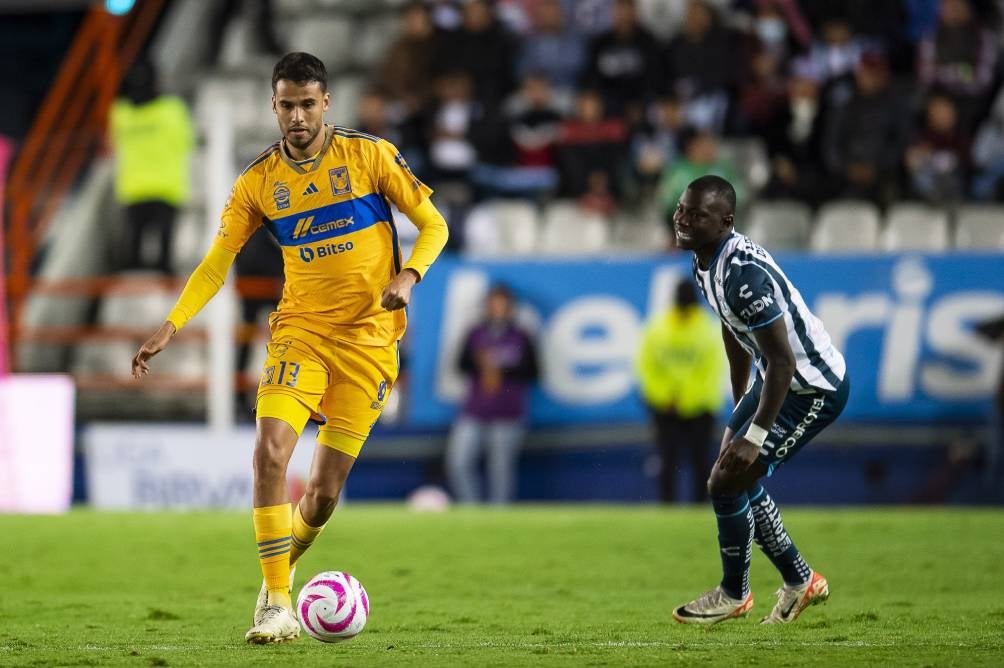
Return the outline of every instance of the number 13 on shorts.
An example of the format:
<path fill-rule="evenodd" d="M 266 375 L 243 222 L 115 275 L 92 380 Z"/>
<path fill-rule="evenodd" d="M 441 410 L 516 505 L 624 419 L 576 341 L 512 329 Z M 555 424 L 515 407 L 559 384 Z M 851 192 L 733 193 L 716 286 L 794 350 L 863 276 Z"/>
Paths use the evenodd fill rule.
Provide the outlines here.
<path fill-rule="evenodd" d="M 300 369 L 300 363 L 282 361 L 277 365 L 269 366 L 265 368 L 261 383 L 264 385 L 285 385 L 291 388 L 296 388 L 297 379 Z"/>

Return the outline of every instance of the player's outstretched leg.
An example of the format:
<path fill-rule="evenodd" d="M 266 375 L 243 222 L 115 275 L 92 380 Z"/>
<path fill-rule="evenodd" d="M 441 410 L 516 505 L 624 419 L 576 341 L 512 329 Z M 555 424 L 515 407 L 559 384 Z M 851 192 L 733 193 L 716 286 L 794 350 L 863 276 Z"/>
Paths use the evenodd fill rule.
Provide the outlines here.
<path fill-rule="evenodd" d="M 753 599 L 748 580 L 753 538 L 753 517 L 748 496 L 744 493 L 734 496 L 715 494 L 712 489 L 712 500 L 719 528 L 719 540 L 723 572 L 723 578 L 721 584 L 690 602 L 673 610 L 673 618 L 680 623 L 709 624 L 744 616 L 752 609 Z"/>
<path fill-rule="evenodd" d="M 795 546 L 784 526 L 779 508 L 759 482 L 749 492 L 755 525 L 754 540 L 782 575 L 785 584 L 777 591 L 778 601 L 769 615 L 763 618 L 761 623 L 789 623 L 795 620 L 805 608 L 825 601 L 829 595 L 828 585 L 824 577 L 810 568 Z"/>

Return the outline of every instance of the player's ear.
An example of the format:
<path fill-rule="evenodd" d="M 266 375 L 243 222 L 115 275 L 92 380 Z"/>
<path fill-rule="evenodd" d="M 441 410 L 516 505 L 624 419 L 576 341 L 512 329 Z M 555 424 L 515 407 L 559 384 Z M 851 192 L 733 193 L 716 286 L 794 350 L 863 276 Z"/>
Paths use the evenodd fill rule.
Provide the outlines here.
<path fill-rule="evenodd" d="M 322 98 L 322 111 L 327 112 L 330 106 L 331 94 L 327 90 Z"/>
<path fill-rule="evenodd" d="M 271 98 L 271 105 L 273 113 L 277 114 L 276 99 L 275 95 L 273 94 Z"/>
<path fill-rule="evenodd" d="M 722 220 L 728 227 L 732 227 L 734 224 L 734 214 L 729 213 L 723 216 Z"/>

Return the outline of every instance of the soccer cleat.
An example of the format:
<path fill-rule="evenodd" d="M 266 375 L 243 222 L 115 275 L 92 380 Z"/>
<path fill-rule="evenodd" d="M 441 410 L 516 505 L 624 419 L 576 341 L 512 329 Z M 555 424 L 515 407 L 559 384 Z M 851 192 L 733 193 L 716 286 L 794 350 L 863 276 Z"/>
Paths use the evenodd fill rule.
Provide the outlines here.
<path fill-rule="evenodd" d="M 673 617 L 677 622 L 695 624 L 713 624 L 728 619 L 742 617 L 749 613 L 753 605 L 753 597 L 751 592 L 742 600 L 731 597 L 719 586 L 701 595 L 693 601 L 678 607 L 672 613 Z"/>
<path fill-rule="evenodd" d="M 809 581 L 803 585 L 795 587 L 784 586 L 777 591 L 778 601 L 769 615 L 761 619 L 761 624 L 784 624 L 793 622 L 805 608 L 821 603 L 827 600 L 829 596 L 828 584 L 825 578 L 817 572 L 813 571 Z"/>
<path fill-rule="evenodd" d="M 263 581 L 259 592 L 253 617 L 252 624 L 256 625 L 259 623 L 261 615 L 268 603 L 268 592 L 265 583 Z M 295 566 L 290 569 L 289 586 L 289 591 L 292 595 L 295 571 Z"/>
<path fill-rule="evenodd" d="M 245 635 L 245 639 L 248 643 L 257 644 L 279 643 L 293 640 L 298 637 L 300 629 L 299 623 L 294 617 L 291 609 L 275 605 L 267 605 L 262 612 L 260 621 L 253 626 Z"/>

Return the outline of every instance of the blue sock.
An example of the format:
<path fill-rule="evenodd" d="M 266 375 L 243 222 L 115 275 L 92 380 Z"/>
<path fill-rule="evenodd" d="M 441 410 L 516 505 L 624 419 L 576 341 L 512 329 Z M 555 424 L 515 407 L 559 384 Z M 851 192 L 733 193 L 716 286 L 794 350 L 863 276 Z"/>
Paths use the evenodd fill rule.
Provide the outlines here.
<path fill-rule="evenodd" d="M 786 584 L 793 586 L 804 584 L 811 577 L 811 570 L 792 541 L 784 526 L 779 508 L 763 487 L 758 484 L 748 494 L 752 509 L 755 525 L 754 537 L 757 544 L 781 574 Z"/>
<path fill-rule="evenodd" d="M 744 493 L 736 497 L 718 496 L 711 497 L 718 524 L 718 533 L 723 571 L 722 587 L 729 596 L 744 601 L 749 592 L 749 571 L 751 558 L 754 528 L 754 521 L 748 496 Z"/>

